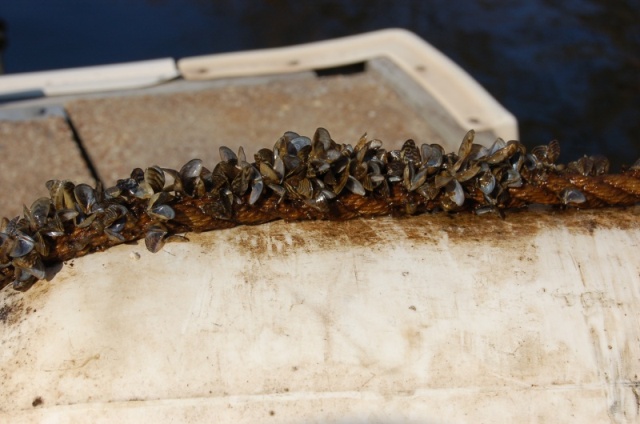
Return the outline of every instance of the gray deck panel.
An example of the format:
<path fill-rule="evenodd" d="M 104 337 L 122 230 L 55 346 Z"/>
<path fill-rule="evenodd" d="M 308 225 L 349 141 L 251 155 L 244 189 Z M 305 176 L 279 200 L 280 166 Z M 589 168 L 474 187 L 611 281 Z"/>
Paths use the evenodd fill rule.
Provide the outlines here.
<path fill-rule="evenodd" d="M 29 206 L 39 197 L 49 195 L 44 182 L 50 179 L 68 179 L 78 182 L 95 183 L 82 157 L 71 131 L 63 117 L 57 116 L 51 116 L 42 118 L 16 121 L 0 120 L 0 155 L 2 162 L 0 174 L 0 216 L 11 218 L 22 213 L 23 205 Z"/>
<path fill-rule="evenodd" d="M 379 138 L 388 145 L 398 146 L 408 138 L 432 142 L 441 141 L 424 119 L 375 73 L 366 72 L 347 76 L 293 78 L 289 80 L 276 80 L 260 85 L 244 84 L 223 86 L 192 92 L 76 100 L 66 104 L 66 108 L 100 176 L 107 185 L 127 176 L 134 167 L 144 167 L 156 164 L 165 167 L 178 168 L 194 157 L 202 158 L 209 167 L 219 160 L 218 147 L 224 145 L 236 150 L 242 145 L 250 158 L 260 147 L 270 147 L 288 129 L 311 137 L 317 127 L 323 126 L 329 130 L 335 140 L 342 143 L 355 143 L 365 131 L 370 138 Z"/>

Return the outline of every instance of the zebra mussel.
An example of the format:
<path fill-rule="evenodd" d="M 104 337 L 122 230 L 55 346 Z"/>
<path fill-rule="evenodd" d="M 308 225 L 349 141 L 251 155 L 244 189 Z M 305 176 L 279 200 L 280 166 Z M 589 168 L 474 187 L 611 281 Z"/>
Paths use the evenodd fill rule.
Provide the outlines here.
<path fill-rule="evenodd" d="M 354 145 L 337 143 L 325 128 L 318 128 L 311 138 L 289 131 L 283 134 L 272 147 L 259 149 L 250 161 L 242 148 L 235 152 L 224 146 L 219 149 L 220 161 L 209 168 L 201 159 L 193 159 L 177 170 L 155 165 L 145 169 L 135 168 L 130 176 L 105 189 L 100 183 L 95 187 L 63 180 L 47 181 L 49 196 L 38 199 L 18 217 L 0 221 L 0 288 L 12 282 L 15 289 L 24 289 L 45 276 L 45 264 L 103 249 L 116 244 L 143 238 L 148 251 L 158 252 L 168 240 L 183 239 L 181 233 L 265 222 L 275 219 L 348 219 L 352 217 L 388 214 L 412 214 L 421 212 L 473 210 L 479 215 L 513 206 L 523 206 L 522 196 L 517 199 L 512 196 L 523 186 L 545 187 L 551 177 L 561 175 L 599 176 L 608 173 L 609 163 L 601 156 L 584 157 L 565 166 L 555 164 L 560 151 L 557 140 L 528 152 L 520 142 L 498 139 L 489 148 L 475 143 L 473 129 L 465 135 L 457 152 L 448 153 L 438 144 L 418 144 L 408 139 L 399 150 L 385 150 L 380 140 L 367 138 L 365 133 Z M 552 191 L 546 192 L 542 202 L 578 206 L 589 200 L 589 195 L 572 184 L 556 178 Z M 527 202 L 537 203 L 533 197 Z"/>

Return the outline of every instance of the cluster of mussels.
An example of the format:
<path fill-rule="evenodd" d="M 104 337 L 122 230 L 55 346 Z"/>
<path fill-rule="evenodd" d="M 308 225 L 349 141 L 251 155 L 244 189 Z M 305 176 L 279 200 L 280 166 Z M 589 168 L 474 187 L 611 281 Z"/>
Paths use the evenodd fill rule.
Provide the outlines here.
<path fill-rule="evenodd" d="M 74 184 L 69 181 L 51 180 L 46 183 L 51 196 L 38 199 L 28 209 L 25 205 L 23 216 L 9 220 L 4 217 L 0 225 L 0 288 L 12 281 L 15 289 L 22 289 L 45 277 L 45 264 L 70 257 L 51 252 L 61 247 L 57 240 L 64 237 L 72 252 L 80 252 L 95 239 L 101 243 L 93 242 L 91 251 L 143 237 L 149 251 L 156 252 L 179 231 L 199 231 L 210 229 L 171 225 L 176 220 L 177 207 L 194 199 L 203 199 L 198 210 L 213 219 L 246 224 L 235 218 L 239 210 L 264 209 L 268 198 L 273 210 L 281 205 L 298 206 L 317 213 L 318 218 L 335 203 L 355 195 L 378 201 L 394 198 L 400 192 L 421 200 L 417 202 L 405 202 L 406 214 L 416 213 L 416 204 L 423 204 L 421 211 L 473 209 L 479 214 L 509 206 L 510 189 L 532 181 L 548 172 L 563 172 L 563 166 L 554 164 L 559 154 L 559 144 L 555 141 L 527 152 L 520 142 L 497 139 L 490 148 L 473 143 L 474 130 L 467 132 L 457 153 L 447 153 L 438 144 L 423 144 L 418 148 L 413 140 L 406 141 L 400 150 L 384 150 L 381 141 L 362 137 L 355 146 L 336 143 L 325 129 L 319 127 L 312 139 L 289 131 L 278 139 L 273 148 L 258 150 L 251 164 L 241 148 L 237 154 L 225 146 L 220 148 L 220 162 L 210 171 L 199 158 L 189 161 L 179 171 L 153 166 L 144 170 L 136 168 L 129 178 L 118 181 L 116 185 L 105 189 L 99 184 L 94 188 L 86 184 Z M 584 157 L 564 167 L 565 171 L 588 175 L 605 174 L 608 170 L 608 161 L 601 157 Z M 579 204 L 585 201 L 584 193 L 572 186 L 558 194 L 560 204 Z"/>

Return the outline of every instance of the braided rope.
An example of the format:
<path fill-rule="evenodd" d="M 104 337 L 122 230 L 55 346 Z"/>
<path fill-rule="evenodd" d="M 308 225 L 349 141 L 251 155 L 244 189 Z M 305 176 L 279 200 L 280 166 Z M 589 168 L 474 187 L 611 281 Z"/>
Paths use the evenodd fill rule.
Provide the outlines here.
<path fill-rule="evenodd" d="M 629 206 L 640 202 L 640 167 L 637 163 L 622 174 L 607 174 L 608 164 L 598 157 L 582 158 L 565 166 L 554 164 L 560 149 L 556 141 L 528 152 L 517 142 L 498 142 L 489 149 L 473 144 L 473 130 L 466 135 L 458 153 L 442 154 L 442 149 L 435 145 L 417 148 L 411 139 L 400 150 L 387 153 L 376 140 L 368 141 L 363 137 L 355 147 L 336 144 L 325 130 L 319 128 L 313 139 L 286 132 L 271 150 L 263 149 L 255 156 L 256 162 L 248 163 L 242 151 L 237 155 L 221 147 L 221 160 L 211 173 L 196 160 L 189 162 L 180 172 L 156 167 L 134 170 L 131 177 L 106 190 L 60 181 L 49 181 L 51 197 L 37 200 L 23 215 L 10 221 L 4 217 L 0 230 L 0 288 L 12 282 L 15 289 L 25 290 L 44 275 L 44 266 L 104 250 L 121 243 L 144 239 L 150 251 L 157 251 L 172 235 L 229 228 L 239 225 L 255 225 L 277 220 L 340 220 L 388 215 L 409 215 L 442 210 L 455 211 L 495 212 L 537 204 L 565 207 L 596 208 L 612 206 Z M 165 176 L 173 176 L 174 184 L 166 184 Z"/>

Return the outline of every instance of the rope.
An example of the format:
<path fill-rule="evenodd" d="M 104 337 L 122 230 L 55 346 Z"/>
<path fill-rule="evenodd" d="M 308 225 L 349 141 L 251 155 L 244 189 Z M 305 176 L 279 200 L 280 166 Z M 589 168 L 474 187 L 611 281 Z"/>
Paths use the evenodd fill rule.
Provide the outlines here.
<path fill-rule="evenodd" d="M 363 217 L 411 215 L 439 211 L 464 212 L 495 212 L 537 204 L 565 207 L 592 208 L 630 206 L 640 202 L 640 168 L 637 164 L 621 174 L 607 174 L 608 165 L 599 158 L 584 158 L 564 166 L 553 163 L 559 148 L 555 142 L 529 153 L 517 142 L 498 142 L 490 150 L 473 144 L 473 131 L 467 134 L 458 153 L 442 154 L 438 145 L 416 147 L 411 139 L 400 150 L 387 152 L 377 140 L 369 141 L 363 138 L 355 147 L 335 143 L 324 129 L 319 129 L 313 139 L 286 132 L 271 150 L 263 149 L 255 156 L 255 162 L 248 163 L 242 151 L 237 154 L 221 148 L 221 162 L 210 172 L 197 160 L 191 161 L 178 171 L 155 167 L 133 170 L 131 177 L 106 190 L 60 181 L 49 181 L 50 198 L 38 199 L 24 215 L 10 220 L 4 218 L 0 230 L 0 288 L 13 282 L 14 289 L 25 290 L 44 275 L 44 267 L 103 250 L 118 244 L 144 239 L 150 251 L 158 251 L 173 235 L 230 228 L 239 225 L 257 225 L 276 220 L 345 220 Z"/>

